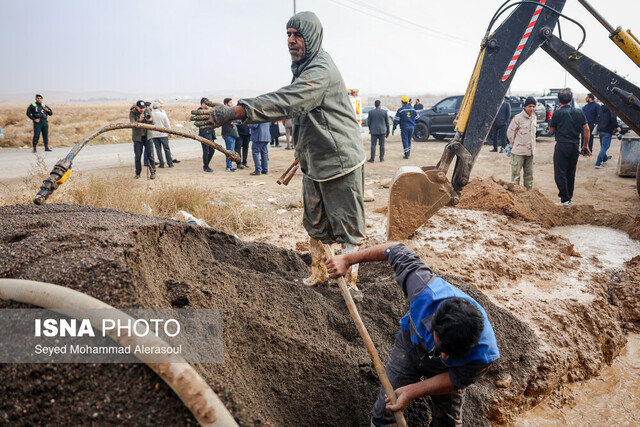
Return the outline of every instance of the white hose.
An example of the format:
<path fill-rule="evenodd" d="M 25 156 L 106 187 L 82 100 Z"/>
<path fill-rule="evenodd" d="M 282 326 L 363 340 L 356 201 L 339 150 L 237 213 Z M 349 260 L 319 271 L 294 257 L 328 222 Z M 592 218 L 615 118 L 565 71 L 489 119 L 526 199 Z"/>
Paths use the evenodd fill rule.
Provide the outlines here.
<path fill-rule="evenodd" d="M 137 356 L 160 376 L 174 391 L 191 412 L 201 425 L 207 426 L 226 427 L 232 426 L 237 427 L 237 423 L 215 393 L 189 363 L 180 356 L 173 354 L 171 357 L 173 361 L 164 363 L 153 363 L 144 360 L 144 355 Z M 115 320 L 121 319 L 125 322 L 132 317 L 99 300 L 69 288 L 48 283 L 16 279 L 0 279 L 0 298 L 33 305 L 45 308 L 64 314 L 68 314 L 67 310 L 81 310 L 110 309 L 109 316 Z M 136 345 L 169 346 L 162 340 L 158 338 L 135 337 L 119 337 L 106 332 L 116 342 L 125 345 Z M 95 312 L 89 312 L 87 316 L 93 326 L 101 329 L 102 317 Z"/>

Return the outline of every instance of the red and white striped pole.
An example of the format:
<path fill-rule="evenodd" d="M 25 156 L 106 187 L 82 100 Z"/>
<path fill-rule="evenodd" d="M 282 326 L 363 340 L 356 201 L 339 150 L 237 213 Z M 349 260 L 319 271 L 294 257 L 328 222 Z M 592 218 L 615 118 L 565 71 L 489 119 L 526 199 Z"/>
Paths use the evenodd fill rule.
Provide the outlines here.
<path fill-rule="evenodd" d="M 521 53 L 525 46 L 528 39 L 531 34 L 534 27 L 543 8 L 541 5 L 545 4 L 547 0 L 540 0 L 540 5 L 537 6 L 529 23 L 513 55 L 511 60 L 506 69 L 504 74 L 501 79 L 502 82 L 506 81 L 511 74 L 518 60 Z"/>

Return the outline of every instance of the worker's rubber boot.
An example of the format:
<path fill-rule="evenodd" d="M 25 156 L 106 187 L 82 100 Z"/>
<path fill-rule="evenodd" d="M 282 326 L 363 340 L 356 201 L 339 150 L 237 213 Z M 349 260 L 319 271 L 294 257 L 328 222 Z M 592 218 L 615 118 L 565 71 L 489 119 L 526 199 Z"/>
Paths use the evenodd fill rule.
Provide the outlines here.
<path fill-rule="evenodd" d="M 310 277 L 303 279 L 303 282 L 306 286 L 313 287 L 326 283 L 328 279 L 328 274 L 326 265 L 327 259 L 324 250 L 322 242 L 313 238 L 310 238 L 310 249 L 309 249 L 312 261 L 311 268 L 312 272 Z"/>
<path fill-rule="evenodd" d="M 363 302 L 364 295 L 362 291 L 358 289 L 357 285 L 358 269 L 359 265 L 355 264 L 350 266 L 345 275 L 345 280 L 349 291 L 354 302 Z M 350 244 L 346 243 L 348 244 L 343 244 L 342 254 L 345 254 L 357 251 L 358 249 L 357 245 Z"/>

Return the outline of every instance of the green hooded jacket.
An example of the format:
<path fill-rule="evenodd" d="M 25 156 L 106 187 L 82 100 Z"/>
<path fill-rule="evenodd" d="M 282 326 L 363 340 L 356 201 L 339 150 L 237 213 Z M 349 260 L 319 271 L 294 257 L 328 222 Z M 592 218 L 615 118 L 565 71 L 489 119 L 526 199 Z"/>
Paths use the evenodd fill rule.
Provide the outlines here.
<path fill-rule="evenodd" d="M 323 30 L 322 25 L 316 15 L 311 12 L 300 12 L 292 17 L 287 24 L 287 28 L 295 28 L 300 32 L 305 42 L 306 52 L 305 56 L 301 61 L 293 62 L 291 68 L 293 75 L 292 83 L 276 91 L 253 98 L 239 100 L 239 104 L 244 106 L 247 115 L 245 123 L 269 122 L 292 118 L 293 130 L 293 138 L 296 144 L 296 157 L 299 161 L 301 170 L 307 177 L 315 181 L 327 181 L 346 175 L 364 164 L 366 157 L 364 151 L 359 125 L 348 97 L 346 87 L 339 71 L 328 53 L 322 49 Z"/>

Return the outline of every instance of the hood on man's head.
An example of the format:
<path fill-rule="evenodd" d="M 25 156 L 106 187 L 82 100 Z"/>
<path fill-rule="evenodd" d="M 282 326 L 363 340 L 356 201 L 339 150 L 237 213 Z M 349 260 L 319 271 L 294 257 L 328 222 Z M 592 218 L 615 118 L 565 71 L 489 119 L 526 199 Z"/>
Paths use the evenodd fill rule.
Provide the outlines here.
<path fill-rule="evenodd" d="M 313 12 L 305 11 L 304 12 L 300 12 L 291 17 L 287 23 L 286 28 L 295 28 L 300 32 L 305 42 L 306 55 L 299 63 L 303 63 L 309 59 L 314 57 L 322 50 L 323 32 L 323 27 L 318 17 Z"/>

